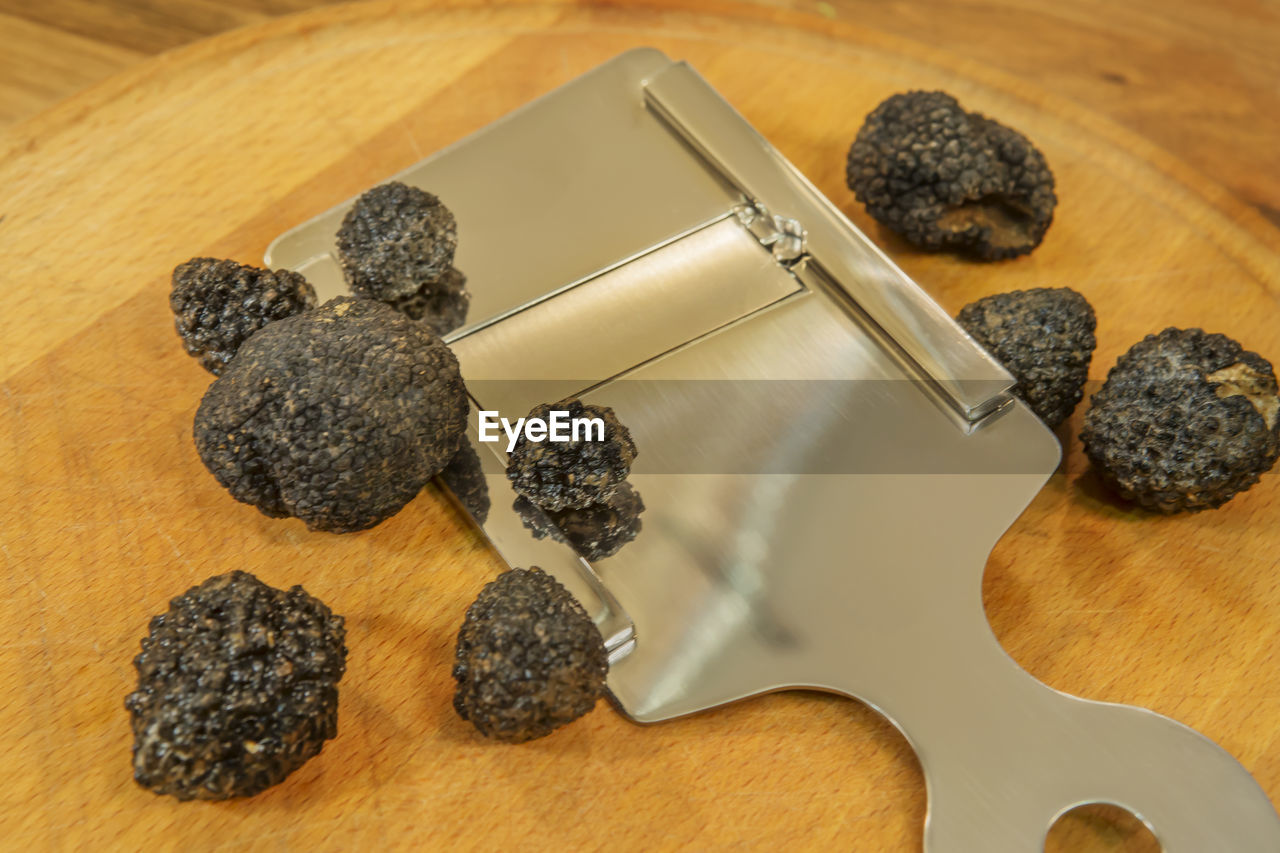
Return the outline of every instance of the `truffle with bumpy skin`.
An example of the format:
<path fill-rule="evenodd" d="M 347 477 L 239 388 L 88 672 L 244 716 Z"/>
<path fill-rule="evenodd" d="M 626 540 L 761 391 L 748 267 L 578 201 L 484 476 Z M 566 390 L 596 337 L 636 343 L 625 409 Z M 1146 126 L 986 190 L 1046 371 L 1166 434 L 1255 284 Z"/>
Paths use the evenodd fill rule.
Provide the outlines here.
<path fill-rule="evenodd" d="M 399 182 L 391 182 L 376 187 L 362 194 L 345 217 L 337 233 L 337 255 L 347 282 L 356 295 L 387 301 L 411 297 L 425 285 L 437 282 L 450 270 L 457 244 L 456 224 L 453 214 L 435 195 Z"/>
<path fill-rule="evenodd" d="M 599 561 L 612 556 L 637 537 L 642 529 L 641 515 L 645 508 L 639 493 L 628 483 L 623 483 L 608 500 L 582 508 L 570 508 L 546 513 L 523 497 L 518 497 L 512 507 L 520 515 L 523 525 L 539 540 L 549 537 L 553 540 L 570 546 L 587 561 Z"/>
<path fill-rule="evenodd" d="M 134 735 L 133 762 L 135 779 L 142 787 L 183 800 L 215 800 L 252 796 L 276 784 L 321 751 L 324 741 L 337 736 L 338 684 L 345 671 L 344 620 L 297 585 L 286 592 L 266 585 L 250 574 L 238 571 L 212 578 L 171 601 L 168 612 L 154 617 L 134 664 L 138 674 L 138 687 L 125 699 Z"/>
<path fill-rule="evenodd" d="M 312 311 L 270 324 L 245 343 L 224 374 L 209 387 L 197 411 L 194 427 L 195 444 L 204 463 L 231 495 L 273 517 L 295 516 L 317 531 L 348 532 L 372 527 L 399 511 L 450 461 L 462 438 L 469 406 L 455 356 L 429 329 L 377 301 L 339 297 Z"/>
<path fill-rule="evenodd" d="M 499 741 L 517 743 L 539 738 L 589 712 L 604 693 L 608 659 L 601 634 L 584 609 L 557 580 L 535 567 L 528 570 L 512 569 L 486 585 L 468 611 L 458 636 L 453 676 L 457 682 L 454 706 L 460 717 L 471 722 L 481 734 Z"/>
<path fill-rule="evenodd" d="M 1051 223 L 1056 202 L 1053 177 L 1043 156 L 1025 136 L 977 113 L 966 112 L 953 97 L 942 92 L 915 91 L 891 96 L 868 115 L 847 155 L 846 182 L 874 218 L 916 246 L 931 250 L 954 249 L 987 261 L 1023 255 L 1038 246 Z"/>
<path fill-rule="evenodd" d="M 1039 288 L 993 295 L 973 302 L 960 311 L 956 321 L 1013 374 L 1018 383 L 1014 390 L 1049 427 L 1054 428 L 1069 416 L 1081 399 L 1095 344 L 1096 319 L 1092 307 L 1082 295 L 1068 288 Z"/>
<path fill-rule="evenodd" d="M 509 456 L 507 474 L 516 492 L 545 510 L 554 511 L 570 507 L 583 507 L 607 501 L 626 479 L 638 451 L 629 431 L 619 421 L 611 408 L 586 404 L 575 398 L 556 403 L 539 405 L 528 414 L 529 419 L 537 418 L 549 421 L 552 411 L 566 411 L 570 422 L 578 418 L 598 419 L 603 422 L 603 441 L 585 439 L 597 437 L 594 429 L 568 442 L 529 441 L 523 431 Z"/>
<path fill-rule="evenodd" d="M 1081 437 L 1087 455 L 1104 481 L 1125 497 L 1146 508 L 1165 513 L 1217 507 L 1253 485 L 1280 457 L 1280 407 L 1273 365 L 1226 336 L 1193 329 L 1169 328 L 1134 345 L 1112 368 L 1102 389 L 1093 396 Z"/>
<path fill-rule="evenodd" d="M 267 323 L 294 315 L 315 306 L 316 297 L 313 288 L 300 274 L 286 270 L 271 271 L 216 258 L 194 258 L 176 267 L 173 272 L 170 305 L 175 317 L 175 326 L 186 351 L 211 373 L 219 375 L 247 338 Z"/>
<path fill-rule="evenodd" d="M 469 308 L 470 295 L 466 288 L 466 276 L 455 268 L 450 268 L 440 280 L 423 284 L 416 292 L 406 297 L 391 300 L 387 303 L 411 318 L 424 323 L 437 334 L 443 336 L 464 325 Z"/>

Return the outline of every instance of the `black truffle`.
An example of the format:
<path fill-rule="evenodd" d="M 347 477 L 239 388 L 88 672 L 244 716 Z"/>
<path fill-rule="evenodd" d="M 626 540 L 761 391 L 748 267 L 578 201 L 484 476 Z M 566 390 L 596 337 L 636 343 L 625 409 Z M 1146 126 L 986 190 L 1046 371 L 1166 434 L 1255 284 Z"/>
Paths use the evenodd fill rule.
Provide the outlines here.
<path fill-rule="evenodd" d="M 1124 497 L 1146 508 L 1166 513 L 1217 507 L 1253 485 L 1280 457 L 1280 402 L 1273 365 L 1230 338 L 1193 329 L 1169 328 L 1134 345 L 1113 367 L 1102 389 L 1093 396 L 1081 436 L 1087 455 L 1103 479 Z"/>
<path fill-rule="evenodd" d="M 198 359 L 201 365 L 215 375 L 219 375 L 247 338 L 269 322 L 291 316 L 315 306 L 316 298 L 313 288 L 300 274 L 286 270 L 272 271 L 213 258 L 194 258 L 176 267 L 173 273 L 170 305 L 175 317 L 175 326 L 187 352 Z"/>
<path fill-rule="evenodd" d="M 560 583 L 534 566 L 531 570 L 513 569 L 486 585 L 469 609 L 459 633 L 453 677 L 458 681 L 453 704 L 457 713 L 485 736 L 504 742 L 517 743 L 541 737 L 589 712 L 604 693 L 608 662 L 602 636 L 583 608 Z"/>
<path fill-rule="evenodd" d="M 252 796 L 276 784 L 321 751 L 324 741 L 337 736 L 338 684 L 345 671 L 344 620 L 297 585 L 286 592 L 266 585 L 250 574 L 238 571 L 212 578 L 171 601 L 168 612 L 154 617 L 135 663 L 139 685 L 125 700 L 134 735 L 133 760 L 135 780 L 145 788 L 183 800 L 214 800 Z"/>
<path fill-rule="evenodd" d="M 1017 381 L 1015 391 L 1048 426 L 1055 427 L 1067 418 L 1081 399 L 1095 343 L 1096 320 L 1093 309 L 1082 295 L 1068 288 L 1038 288 L 989 296 L 966 305 L 956 319 L 966 330 L 1012 373 Z"/>
<path fill-rule="evenodd" d="M 645 508 L 639 493 L 630 483 L 622 483 L 608 500 L 582 508 L 570 508 L 546 513 L 523 497 L 518 497 L 512 507 L 520 516 L 524 527 L 532 532 L 536 539 L 550 538 L 573 548 L 577 554 L 589 561 L 598 561 L 612 556 L 638 536 L 642 528 L 640 516 Z"/>
<path fill-rule="evenodd" d="M 470 302 L 470 295 L 466 288 L 466 276 L 455 268 L 450 268 L 438 281 L 425 283 L 414 293 L 409 296 L 387 301 L 390 305 L 414 320 L 421 321 L 438 335 L 443 336 L 465 324 Z"/>
<path fill-rule="evenodd" d="M 339 297 L 312 311 L 273 323 L 247 341 L 224 374 L 209 387 L 197 411 L 194 427 L 195 443 L 203 462 L 232 496 L 273 517 L 295 516 L 317 531 L 348 532 L 372 527 L 399 511 L 450 461 L 462 438 L 469 406 L 455 356 L 431 331 L 378 301 Z"/>
<path fill-rule="evenodd" d="M 977 113 L 966 112 L 950 94 L 915 91 L 891 96 L 868 115 L 848 154 L 846 175 L 848 185 L 874 218 L 919 247 L 931 250 L 955 249 L 987 261 L 1023 255 L 1038 246 L 1051 222 L 1056 202 L 1053 177 L 1041 152 L 1023 135 Z"/>
<path fill-rule="evenodd" d="M 580 433 L 578 439 L 565 442 L 529 441 L 522 432 L 509 456 L 507 474 L 516 492 L 545 510 L 553 511 L 571 507 L 583 507 L 607 501 L 627 477 L 638 452 L 629 432 L 619 421 L 611 408 L 586 404 L 575 398 L 535 407 L 527 417 L 549 420 L 553 411 L 566 411 L 570 420 L 582 418 L 599 419 L 603 424 L 603 441 L 586 440 L 587 435 Z M 590 437 L 598 439 L 598 430 L 592 430 Z"/>
<path fill-rule="evenodd" d="M 386 301 L 413 296 L 423 285 L 436 282 L 450 270 L 457 243 L 456 224 L 453 215 L 437 196 L 396 181 L 373 188 L 361 195 L 344 219 L 337 234 L 338 257 L 348 284 L 355 294 Z"/>
<path fill-rule="evenodd" d="M 470 441 L 465 436 L 461 441 L 458 451 L 438 476 L 444 485 L 448 487 L 458 501 L 473 517 L 478 524 L 482 526 L 486 523 L 491 505 L 489 489 L 480 458 Z"/>

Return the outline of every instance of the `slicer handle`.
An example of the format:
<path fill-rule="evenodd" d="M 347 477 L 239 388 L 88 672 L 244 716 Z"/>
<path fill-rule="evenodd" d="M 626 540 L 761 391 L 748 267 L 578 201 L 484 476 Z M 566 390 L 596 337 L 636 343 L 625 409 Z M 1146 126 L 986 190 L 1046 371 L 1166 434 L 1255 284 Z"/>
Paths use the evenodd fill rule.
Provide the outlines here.
<path fill-rule="evenodd" d="M 1130 810 L 1150 827 L 1166 853 L 1273 853 L 1280 850 L 1280 817 L 1264 792 L 1240 763 L 1216 744 L 1182 724 L 1141 708 L 1090 701 L 1059 693 L 1019 671 L 1024 701 L 1012 707 L 970 706 L 958 700 L 956 716 L 941 725 L 951 731 L 912 730 L 928 786 L 929 808 L 924 841 L 925 853 L 1030 853 L 1043 850 L 1046 834 L 1059 815 L 1078 805 L 1094 802 L 1112 803 Z M 981 677 L 972 683 L 981 690 Z M 974 711 L 986 720 L 974 720 Z"/>

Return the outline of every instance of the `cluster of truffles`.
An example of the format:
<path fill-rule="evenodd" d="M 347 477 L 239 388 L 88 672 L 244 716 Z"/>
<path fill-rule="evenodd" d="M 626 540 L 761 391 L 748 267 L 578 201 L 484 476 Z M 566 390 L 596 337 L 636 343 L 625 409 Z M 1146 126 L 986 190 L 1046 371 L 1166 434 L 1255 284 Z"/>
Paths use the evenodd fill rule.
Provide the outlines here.
<path fill-rule="evenodd" d="M 399 182 L 388 182 L 362 194 L 345 217 L 337 233 L 337 255 L 347 284 L 357 296 L 383 301 L 442 336 L 464 324 L 470 301 L 465 275 L 452 266 L 457 245 L 457 230 L 454 215 L 436 196 Z"/>
<path fill-rule="evenodd" d="M 1193 329 L 1169 328 L 1134 345 L 1112 368 L 1102 389 L 1092 399 L 1081 436 L 1087 456 L 1106 482 L 1125 497 L 1150 510 L 1168 513 L 1217 507 L 1256 483 L 1280 455 L 1280 399 L 1277 395 L 1277 381 L 1271 364 L 1226 336 Z"/>
<path fill-rule="evenodd" d="M 365 192 L 346 218 L 338 235 L 341 264 L 358 299 L 339 297 L 316 309 L 314 289 L 297 272 L 264 270 L 210 257 L 193 259 L 175 268 L 170 302 L 184 347 L 218 378 L 205 394 L 195 418 L 194 437 L 201 459 L 231 495 L 273 517 L 295 516 L 317 531 L 350 532 L 374 526 L 398 511 L 448 464 L 460 446 L 468 405 L 456 358 L 438 337 L 464 323 L 468 301 L 465 276 L 451 266 L 458 239 L 453 215 L 434 195 L 394 182 Z"/>
<path fill-rule="evenodd" d="M 125 700 L 134 733 L 133 762 L 135 780 L 144 788 L 183 800 L 217 800 L 254 795 L 278 783 L 321 751 L 324 741 L 337 736 L 338 684 L 345 671 L 344 620 L 298 586 L 286 591 L 268 586 L 249 573 L 239 571 L 212 578 L 172 600 L 168 612 L 154 617 L 134 663 L 138 676 L 137 688 Z"/>
<path fill-rule="evenodd" d="M 1053 176 L 1042 154 L 1025 136 L 978 113 L 966 112 L 953 97 L 942 92 L 915 91 L 891 96 L 868 115 L 847 155 L 846 183 L 873 217 L 917 247 L 932 250 L 951 249 L 985 260 L 1005 259 L 1028 253 L 1039 245 L 1052 220 L 1056 201 Z"/>
<path fill-rule="evenodd" d="M 263 270 L 217 259 L 195 258 L 174 270 L 171 304 L 185 348 L 217 376 L 197 408 L 193 438 L 202 461 L 232 496 L 273 517 L 297 517 L 314 530 L 348 532 L 372 527 L 395 513 L 438 474 L 480 523 L 488 516 L 489 498 L 478 456 L 463 435 L 469 406 L 456 359 L 439 337 L 464 323 L 469 302 L 465 276 L 452 265 L 457 242 L 455 218 L 437 197 L 393 182 L 364 193 L 347 215 L 337 236 L 339 262 L 355 298 L 338 297 L 317 308 L 314 289 L 296 272 Z M 154 619 L 137 664 L 140 686 L 125 701 L 134 721 L 136 778 L 146 787 L 184 799 L 250 796 L 282 780 L 336 734 L 337 683 L 345 664 L 342 621 L 299 588 L 281 593 L 238 571 L 212 580 L 173 601 L 170 612 Z M 603 693 L 608 660 L 600 633 L 573 597 L 551 577 L 535 569 L 509 572 L 483 590 L 459 634 L 456 708 L 485 735 L 512 743 L 541 736 L 589 711 Z M 547 455 L 544 444 L 524 444 L 513 453 L 512 480 L 563 524 L 553 535 L 596 555 L 612 553 L 637 534 L 643 503 L 625 480 L 637 450 L 611 410 L 571 400 L 559 405 L 576 417 L 600 417 L 606 426 L 604 442 L 572 442 Z"/>
<path fill-rule="evenodd" d="M 397 512 L 438 475 L 482 525 L 491 506 L 479 458 L 464 436 L 469 405 L 456 358 L 440 338 L 465 323 L 470 300 L 466 277 L 453 266 L 458 237 L 455 217 L 435 195 L 392 181 L 360 196 L 337 232 L 338 260 L 353 294 L 317 306 L 314 290 L 300 274 L 195 257 L 174 270 L 170 303 L 184 348 L 216 377 L 197 410 L 193 434 L 200 458 L 231 495 L 272 517 L 298 517 L 314 530 L 349 532 L 374 526 Z M 153 620 L 135 663 L 139 684 L 125 700 L 134 736 L 134 777 L 144 788 L 182 800 L 250 797 L 284 780 L 337 735 L 338 690 L 347 655 L 343 619 L 302 589 L 278 590 L 243 572 L 231 572 L 190 589 Z M 1167 513 L 1216 507 L 1249 488 L 1280 458 L 1280 396 L 1272 364 L 1224 335 L 1171 328 L 1137 343 L 1117 362 L 1085 415 L 1081 439 L 1091 463 L 1112 488 L 1145 508 Z M 946 93 L 917 91 L 891 96 L 868 115 L 847 157 L 846 182 L 873 217 L 921 249 L 952 249 L 986 261 L 1016 257 L 1038 247 L 1054 217 L 1054 179 L 1042 154 L 1021 134 L 962 106 Z M 541 737 L 589 712 L 606 692 L 608 657 L 602 636 L 582 606 L 555 578 L 536 568 L 510 570 L 485 586 L 467 612 L 456 641 L 454 708 L 484 736 L 513 744 Z M 627 479 L 638 448 L 612 409 L 572 399 L 536 407 L 528 418 L 549 420 L 552 410 L 604 423 L 603 440 L 516 441 L 506 474 L 518 496 L 514 507 L 536 539 L 553 538 L 592 562 L 610 557 L 639 534 L 644 503 Z M 1081 400 L 1095 344 L 1095 312 L 1083 296 L 1068 288 L 1041 288 L 989 296 L 963 308 L 956 320 L 1014 375 L 1016 393 L 1051 428 L 1065 421 Z"/>
<path fill-rule="evenodd" d="M 362 194 L 345 218 L 337 234 L 338 260 L 349 287 L 357 297 L 381 301 L 442 336 L 464 325 L 470 304 L 466 275 L 452 265 L 457 245 L 457 230 L 453 215 L 436 195 L 393 181 Z M 315 290 L 301 274 L 287 270 L 272 271 L 223 259 L 194 258 L 174 268 L 170 298 L 176 329 L 187 352 L 218 376 L 250 335 L 270 323 L 316 307 Z"/>
<path fill-rule="evenodd" d="M 1195 329 L 1168 329 L 1135 345 L 1114 367 L 1086 413 L 1082 438 L 1087 456 L 1104 481 L 1124 497 L 1148 509 L 1166 513 L 1215 507 L 1253 485 L 1280 456 L 1280 409 L 1272 365 L 1229 338 Z M 1025 136 L 981 114 L 965 111 L 955 98 L 943 92 L 913 91 L 888 97 L 867 116 L 847 154 L 846 183 L 874 218 L 920 249 L 951 249 L 986 261 L 1027 254 L 1040 244 L 1053 218 L 1056 201 L 1053 176 L 1043 155 Z M 1017 383 L 1014 391 L 1051 429 L 1063 423 L 1080 402 L 1096 343 L 1094 310 L 1083 296 L 1069 288 L 1039 288 L 990 296 L 963 307 L 956 321 L 1010 371 Z"/>
<path fill-rule="evenodd" d="M 468 611 L 458 635 L 453 676 L 456 680 L 455 711 L 486 737 L 510 743 L 518 743 L 541 737 L 589 712 L 604 693 L 609 664 L 601 633 L 576 599 L 554 578 L 535 567 L 509 570 L 485 586 Z"/>
<path fill-rule="evenodd" d="M 1081 401 L 1095 342 L 1096 319 L 1092 307 L 1082 295 L 1068 288 L 1039 288 L 988 296 L 964 307 L 957 317 L 958 323 L 1011 372 L 1017 381 L 1015 392 L 1051 428 L 1058 427 Z"/>
<path fill-rule="evenodd" d="M 1227 336 L 1171 327 L 1134 345 L 1112 368 L 1103 387 L 1092 398 L 1081 437 L 1088 458 L 1102 480 L 1122 496 L 1153 512 L 1171 513 L 1217 507 L 1253 485 L 1280 458 L 1280 398 L 1272 365 Z M 1019 291 L 987 297 L 963 308 L 957 321 L 1015 375 L 1016 392 L 1047 425 L 1054 428 L 1067 418 L 1081 399 L 1094 345 L 1095 316 L 1085 297 L 1068 288 Z"/>
<path fill-rule="evenodd" d="M 515 743 L 541 737 L 588 712 L 603 693 L 609 664 L 600 632 L 578 602 L 555 579 L 535 568 L 511 570 L 486 586 L 468 611 L 458 637 L 454 675 L 458 683 L 454 703 L 457 713 L 488 738 Z M 565 411 L 570 420 L 597 419 L 604 426 L 602 435 L 575 436 L 568 442 L 530 441 L 522 434 L 509 455 L 507 475 L 518 495 L 514 508 L 537 539 L 549 537 L 570 546 L 588 561 L 610 557 L 639 533 L 643 501 L 627 479 L 637 451 L 629 432 L 610 408 L 570 399 L 534 407 L 527 418 L 550 421 L 552 411 Z"/>

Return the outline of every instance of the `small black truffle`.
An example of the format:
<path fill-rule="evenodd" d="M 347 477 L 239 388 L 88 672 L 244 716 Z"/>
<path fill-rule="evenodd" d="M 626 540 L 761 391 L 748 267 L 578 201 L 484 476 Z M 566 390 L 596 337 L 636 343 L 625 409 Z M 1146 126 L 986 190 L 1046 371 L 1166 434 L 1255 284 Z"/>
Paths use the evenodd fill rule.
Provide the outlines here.
<path fill-rule="evenodd" d="M 1013 374 L 1017 382 L 1015 391 L 1050 428 L 1056 427 L 1069 416 L 1081 399 L 1096 341 L 1095 337 L 1096 319 L 1092 307 L 1082 295 L 1068 288 L 1039 288 L 993 295 L 973 302 L 960 311 L 956 321 Z"/>
<path fill-rule="evenodd" d="M 425 283 L 414 293 L 409 296 L 388 301 L 390 305 L 414 320 L 421 321 L 438 335 L 443 336 L 465 324 L 470 304 L 470 294 L 466 289 L 466 276 L 455 268 L 450 268 L 438 281 Z"/>
<path fill-rule="evenodd" d="M 942 92 L 915 91 L 891 96 L 868 115 L 848 153 L 846 175 L 848 185 L 874 218 L 916 246 L 931 250 L 954 249 L 987 261 L 1024 255 L 1039 245 L 1052 220 L 1056 200 L 1053 177 L 1041 152 L 1023 135 L 977 113 L 966 112 L 953 97 Z"/>
<path fill-rule="evenodd" d="M 356 295 L 387 301 L 411 297 L 425 285 L 437 282 L 450 270 L 457 244 L 456 222 L 453 215 L 437 196 L 396 181 L 373 188 L 361 195 L 344 219 L 337 234 L 338 257 L 348 284 Z"/>
<path fill-rule="evenodd" d="M 266 585 L 250 574 L 238 571 L 212 578 L 171 601 L 168 612 L 154 617 L 134 664 L 138 674 L 138 688 L 126 698 L 125 706 L 132 716 L 134 778 L 142 787 L 183 800 L 214 800 L 252 796 L 276 784 L 321 751 L 324 741 L 337 736 L 338 684 L 345 671 L 344 620 L 297 585 L 286 592 Z"/>
<path fill-rule="evenodd" d="M 209 387 L 198 409 L 194 426 L 195 445 L 206 466 L 234 497 L 273 517 L 295 516 L 317 531 L 348 532 L 372 527 L 399 511 L 451 460 L 463 436 L 469 406 L 455 356 L 431 330 L 378 301 L 339 297 L 312 311 L 270 324 L 246 342 L 225 373 Z"/>
<path fill-rule="evenodd" d="M 523 524 L 539 540 L 549 537 L 553 540 L 571 546 L 578 555 L 589 561 L 599 561 L 614 555 L 638 536 L 642 528 L 640 516 L 645 508 L 639 493 L 630 483 L 623 483 L 608 500 L 582 508 L 569 508 L 557 511 L 545 512 L 523 497 L 518 497 L 513 505 Z"/>
<path fill-rule="evenodd" d="M 552 411 L 566 411 L 570 419 L 588 418 L 603 421 L 603 441 L 586 440 L 587 436 L 580 434 L 578 439 L 566 442 L 528 441 L 523 432 L 509 455 L 507 475 L 516 492 L 545 510 L 554 511 L 570 507 L 584 507 L 607 501 L 627 477 L 638 451 L 629 431 L 619 421 L 611 408 L 586 404 L 575 398 L 551 404 L 543 404 L 534 408 L 527 417 L 549 420 Z M 593 429 L 590 438 L 599 437 Z"/>
<path fill-rule="evenodd" d="M 1146 508 L 1165 513 L 1217 507 L 1253 485 L 1280 457 L 1280 407 L 1273 365 L 1226 336 L 1193 329 L 1169 328 L 1134 345 L 1112 368 L 1102 389 L 1093 396 L 1081 436 L 1087 455 L 1104 481 L 1126 498 Z"/>
<path fill-rule="evenodd" d="M 471 721 L 481 734 L 499 741 L 518 743 L 541 737 L 589 712 L 604 693 L 609 663 L 601 634 L 584 609 L 557 580 L 535 567 L 509 570 L 487 585 L 469 608 L 459 633 L 453 675 L 457 682 L 453 707 L 463 719 Z"/>
<path fill-rule="evenodd" d="M 272 271 L 213 258 L 194 258 L 176 267 L 173 273 L 170 305 L 175 317 L 175 326 L 187 353 L 198 359 L 201 365 L 215 375 L 219 375 L 247 338 L 269 322 L 289 317 L 315 306 L 316 298 L 313 288 L 300 274 L 286 270 Z"/>

